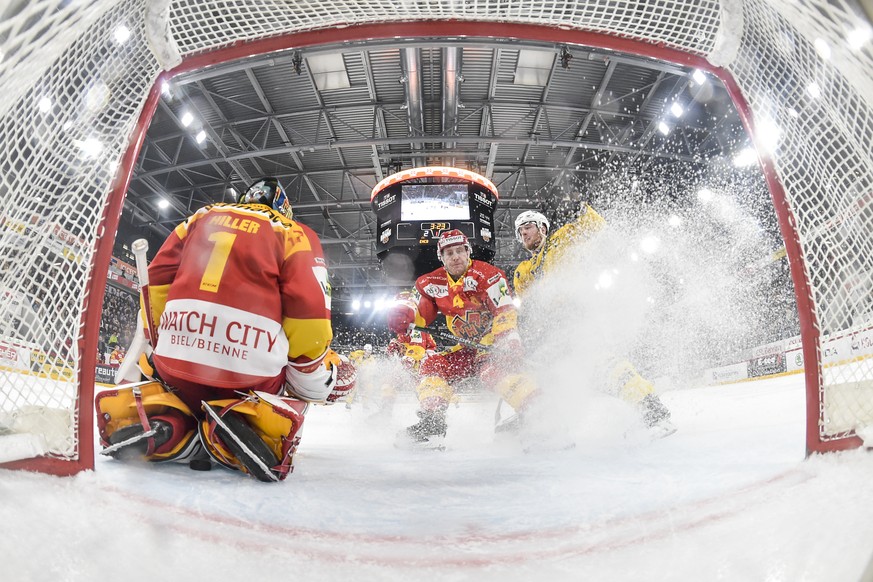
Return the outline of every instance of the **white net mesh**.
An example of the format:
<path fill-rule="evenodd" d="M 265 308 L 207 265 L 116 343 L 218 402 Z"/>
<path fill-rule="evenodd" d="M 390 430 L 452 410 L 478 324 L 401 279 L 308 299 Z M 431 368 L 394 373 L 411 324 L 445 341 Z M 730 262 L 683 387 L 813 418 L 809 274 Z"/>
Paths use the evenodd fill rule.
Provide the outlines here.
<path fill-rule="evenodd" d="M 754 112 L 759 135 L 780 127 L 781 133 L 771 146 L 773 160 L 795 217 L 820 332 L 827 334 L 844 335 L 862 331 L 870 325 L 873 300 L 871 296 L 873 244 L 870 201 L 873 196 L 873 111 L 870 100 L 873 95 L 870 73 L 873 69 L 869 43 L 856 51 L 848 41 L 852 34 L 863 34 L 862 20 L 843 3 L 773 2 L 754 1 L 745 3 L 746 30 L 738 57 L 731 69 Z M 821 388 L 821 437 L 826 440 L 842 437 L 847 431 L 873 423 L 873 399 L 857 386 L 873 378 L 873 363 L 869 359 L 848 364 L 854 355 L 848 352 L 829 366 Z"/>
<path fill-rule="evenodd" d="M 81 324 L 94 251 L 101 233 L 98 229 L 106 198 L 142 103 L 158 70 L 145 44 L 142 21 L 143 2 L 110 2 L 84 7 L 78 3 L 43 2 L 10 7 L 0 30 L 0 75 L 5 91 L 0 117 L 0 371 L 0 416 L 16 420 L 5 424 L 8 430 L 55 435 L 47 440 L 47 454 L 75 460 L 80 452 L 74 423 L 61 423 L 68 438 L 56 439 L 53 426 L 79 414 L 79 379 L 81 367 L 95 362 L 80 362 L 80 341 L 86 331 Z M 32 420 L 21 422 L 24 409 L 64 412 L 44 414 L 45 424 Z M 122 46 L 120 27 L 125 26 L 130 36 Z M 91 414 L 92 404 L 81 403 L 81 414 Z"/>
<path fill-rule="evenodd" d="M 91 403 L 77 403 L 80 370 L 93 362 L 80 362 L 79 340 L 92 332 L 82 327 L 91 263 L 102 234 L 98 227 L 119 161 L 159 67 L 154 55 L 179 50 L 184 56 L 267 37 L 354 24 L 396 22 L 399 35 L 406 20 L 447 19 L 534 24 L 622 37 L 712 58 L 734 77 L 751 107 L 761 147 L 769 148 L 796 224 L 818 325 L 821 332 L 848 333 L 870 325 L 872 199 L 871 42 L 853 47 L 854 31 L 864 22 L 849 3 L 833 0 L 765 0 L 616 2 L 612 0 L 526 2 L 514 0 L 370 1 L 280 1 L 250 0 L 157 2 L 104 0 L 88 3 L 59 0 L 14 3 L 6 7 L 0 26 L 0 76 L 5 90 L 0 109 L 0 362 L 0 411 L 8 414 L 27 405 L 91 412 Z M 835 438 L 873 421 L 869 391 L 857 388 L 873 378 L 870 362 L 829 368 L 822 385 L 822 440 Z M 169 29 L 169 51 L 160 38 L 146 41 L 145 22 Z M 59 447 L 50 454 L 75 458 L 78 445 L 72 435 L 72 447 Z M 828 400 L 829 390 L 851 385 L 833 401 Z"/>

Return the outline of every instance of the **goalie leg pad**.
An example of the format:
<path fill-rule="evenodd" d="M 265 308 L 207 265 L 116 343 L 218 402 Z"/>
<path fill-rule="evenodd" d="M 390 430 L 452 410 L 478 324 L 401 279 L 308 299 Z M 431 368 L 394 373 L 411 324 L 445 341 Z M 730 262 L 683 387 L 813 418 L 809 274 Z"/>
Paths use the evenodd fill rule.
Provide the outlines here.
<path fill-rule="evenodd" d="M 109 437 L 109 443 L 116 446 L 122 444 L 119 448 L 109 447 L 113 449 L 108 454 L 114 458 L 123 459 L 139 457 L 151 462 L 186 461 L 199 449 L 199 443 L 195 437 L 195 419 L 176 410 L 171 410 L 166 413 L 148 417 L 149 430 L 155 434 L 151 437 L 143 436 L 147 433 L 141 424 L 131 424 L 114 432 Z"/>
<path fill-rule="evenodd" d="M 106 448 L 112 449 L 111 456 L 129 446 L 117 447 L 122 443 L 129 442 L 130 450 L 153 462 L 185 460 L 195 452 L 196 442 L 194 438 L 196 422 L 189 408 L 175 395 L 158 382 L 146 382 L 99 393 L 96 398 L 97 422 L 101 443 Z M 136 437 L 155 430 L 154 436 L 138 438 Z"/>
<path fill-rule="evenodd" d="M 203 405 L 207 416 L 200 424 L 199 428 L 201 440 L 212 458 L 226 467 L 242 471 L 265 481 L 283 480 L 293 469 L 293 456 L 300 442 L 299 433 L 308 407 L 307 403 L 296 399 L 260 392 L 252 392 L 248 397 L 241 399 L 211 401 Z M 219 419 L 224 420 L 222 427 Z"/>

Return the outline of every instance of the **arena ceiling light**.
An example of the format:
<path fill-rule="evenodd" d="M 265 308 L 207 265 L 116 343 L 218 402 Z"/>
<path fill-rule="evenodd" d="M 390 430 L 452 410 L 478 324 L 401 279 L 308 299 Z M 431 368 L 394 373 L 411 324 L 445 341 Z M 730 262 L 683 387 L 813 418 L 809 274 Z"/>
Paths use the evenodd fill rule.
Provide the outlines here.
<path fill-rule="evenodd" d="M 554 52 L 548 51 L 524 49 L 519 52 L 514 79 L 514 84 L 518 85 L 535 86 L 546 86 L 550 75 L 555 56 Z"/>
<path fill-rule="evenodd" d="M 862 26 L 850 31 L 847 38 L 847 41 L 851 49 L 856 52 L 860 51 L 866 43 L 873 39 L 873 30 L 868 26 Z"/>
<path fill-rule="evenodd" d="M 328 54 L 320 54 L 311 56 L 306 59 L 307 64 L 317 87 L 320 91 L 342 89 L 351 87 L 348 75 L 342 55 L 339 53 L 332 53 Z"/>
<path fill-rule="evenodd" d="M 748 167 L 757 163 L 758 158 L 757 153 L 754 148 L 748 147 L 740 151 L 732 160 L 733 165 L 736 167 Z"/>
<path fill-rule="evenodd" d="M 129 28 L 125 25 L 120 25 L 113 31 L 113 36 L 115 40 L 119 45 L 123 45 L 129 40 L 131 36 L 131 32 Z"/>

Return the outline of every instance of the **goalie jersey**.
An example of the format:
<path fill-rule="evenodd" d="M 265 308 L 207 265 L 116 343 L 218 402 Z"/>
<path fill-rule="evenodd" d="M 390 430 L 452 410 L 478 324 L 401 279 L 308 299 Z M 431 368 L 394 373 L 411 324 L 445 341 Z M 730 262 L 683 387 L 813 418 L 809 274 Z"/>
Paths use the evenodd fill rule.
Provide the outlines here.
<path fill-rule="evenodd" d="M 175 228 L 160 249 L 149 267 L 149 316 L 158 335 L 154 353 L 155 364 L 161 374 L 212 387 L 232 389 L 248 388 L 282 376 L 288 359 L 303 361 L 319 357 L 328 347 L 332 338 L 330 319 L 330 290 L 326 266 L 320 242 L 312 230 L 264 205 L 252 204 L 215 204 L 201 209 Z"/>

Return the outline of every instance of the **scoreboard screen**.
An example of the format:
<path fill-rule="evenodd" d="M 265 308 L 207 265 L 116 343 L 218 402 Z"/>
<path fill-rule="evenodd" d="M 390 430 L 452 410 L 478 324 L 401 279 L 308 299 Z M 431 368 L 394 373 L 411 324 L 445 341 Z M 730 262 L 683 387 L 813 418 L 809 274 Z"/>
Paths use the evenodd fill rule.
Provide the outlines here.
<path fill-rule="evenodd" d="M 491 260 L 495 254 L 494 223 L 493 217 L 498 198 L 496 187 L 488 180 L 476 173 L 455 168 L 429 167 L 403 171 L 388 177 L 376 186 L 371 197 L 371 204 L 376 216 L 377 230 L 376 251 L 388 278 L 405 280 L 416 277 L 440 266 L 436 253 L 436 243 L 443 232 L 454 229 L 461 230 L 469 239 L 475 259 Z"/>
<path fill-rule="evenodd" d="M 401 221 L 464 220 L 470 220 L 470 213 L 467 184 L 402 184 L 401 189 Z"/>

